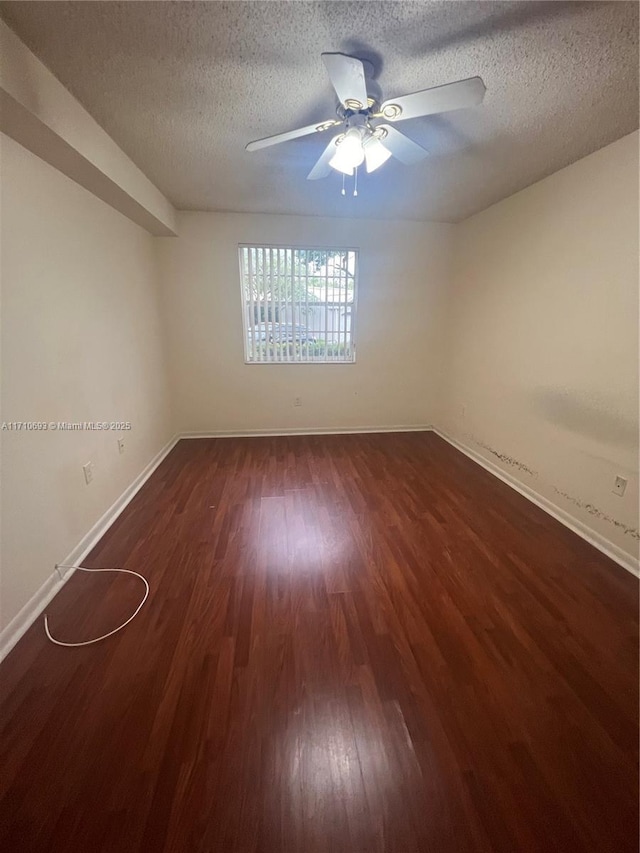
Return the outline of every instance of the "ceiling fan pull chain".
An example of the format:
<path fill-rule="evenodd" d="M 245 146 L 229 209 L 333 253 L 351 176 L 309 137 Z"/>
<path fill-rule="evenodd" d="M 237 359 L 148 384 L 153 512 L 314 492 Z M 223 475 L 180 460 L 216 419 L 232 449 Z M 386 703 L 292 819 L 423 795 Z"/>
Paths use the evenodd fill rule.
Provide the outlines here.
<path fill-rule="evenodd" d="M 357 183 L 358 172 L 358 168 L 356 165 L 354 172 L 354 188 L 353 195 L 354 197 L 358 196 Z"/>
<path fill-rule="evenodd" d="M 343 172 L 342 177 L 342 186 L 341 195 L 344 196 L 346 195 L 345 186 L 345 175 Z"/>

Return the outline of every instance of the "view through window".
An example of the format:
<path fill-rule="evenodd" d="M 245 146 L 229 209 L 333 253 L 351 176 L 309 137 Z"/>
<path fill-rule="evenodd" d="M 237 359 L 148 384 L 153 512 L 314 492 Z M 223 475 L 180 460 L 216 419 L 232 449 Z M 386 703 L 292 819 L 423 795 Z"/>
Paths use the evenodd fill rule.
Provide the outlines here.
<path fill-rule="evenodd" d="M 241 245 L 239 251 L 244 323 L 245 361 L 251 363 L 327 363 L 356 361 L 353 334 L 357 277 L 357 251 L 352 249 L 311 249 L 288 247 Z"/>

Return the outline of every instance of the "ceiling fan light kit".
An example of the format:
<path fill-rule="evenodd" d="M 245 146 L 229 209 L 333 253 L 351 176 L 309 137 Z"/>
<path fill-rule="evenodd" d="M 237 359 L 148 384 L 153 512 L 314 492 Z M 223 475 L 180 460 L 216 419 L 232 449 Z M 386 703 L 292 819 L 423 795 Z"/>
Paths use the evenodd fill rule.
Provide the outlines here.
<path fill-rule="evenodd" d="M 337 138 L 335 152 L 329 163 L 330 167 L 344 174 L 351 176 L 356 168 L 364 162 L 365 156 L 364 144 L 367 130 L 364 124 L 359 122 L 347 123 L 348 128 L 346 133 Z"/>
<path fill-rule="evenodd" d="M 474 77 L 383 101 L 378 85 L 373 79 L 373 67 L 368 61 L 338 53 L 323 53 L 322 58 L 339 101 L 336 111 L 338 117 L 295 130 L 251 142 L 245 147 L 249 152 L 311 134 L 340 128 L 340 132 L 333 137 L 308 175 L 309 181 L 328 177 L 332 169 L 342 174 L 343 180 L 342 194 L 345 195 L 344 182 L 345 176 L 355 176 L 354 195 L 357 195 L 357 169 L 364 163 L 368 174 L 382 166 L 392 155 L 406 165 L 416 164 L 429 154 L 426 149 L 386 122 L 395 122 L 475 106 L 482 102 L 486 89 L 481 77 Z"/>

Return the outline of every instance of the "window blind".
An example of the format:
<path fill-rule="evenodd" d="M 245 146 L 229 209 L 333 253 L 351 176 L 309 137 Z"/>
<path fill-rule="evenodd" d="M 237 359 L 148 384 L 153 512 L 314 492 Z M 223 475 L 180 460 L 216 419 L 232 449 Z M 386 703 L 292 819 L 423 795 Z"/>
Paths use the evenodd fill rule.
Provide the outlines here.
<path fill-rule="evenodd" d="M 342 363 L 355 361 L 354 329 L 357 279 L 357 250 L 326 248 L 314 249 L 260 245 L 240 245 L 239 252 L 244 332 L 245 359 L 246 363 Z"/>

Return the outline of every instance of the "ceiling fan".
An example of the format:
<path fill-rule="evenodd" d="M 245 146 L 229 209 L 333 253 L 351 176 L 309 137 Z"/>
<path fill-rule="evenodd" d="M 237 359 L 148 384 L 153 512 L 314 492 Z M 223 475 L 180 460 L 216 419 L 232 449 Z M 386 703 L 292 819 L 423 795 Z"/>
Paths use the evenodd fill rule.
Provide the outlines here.
<path fill-rule="evenodd" d="M 322 59 L 339 100 L 336 112 L 338 117 L 251 142 L 246 146 L 246 150 L 253 151 L 314 133 L 320 133 L 339 128 L 308 175 L 309 180 L 324 178 L 334 169 L 344 175 L 353 175 L 364 161 L 368 173 L 375 171 L 393 156 L 408 166 L 418 162 L 429 154 L 426 150 L 390 124 L 415 118 L 475 106 L 482 102 L 486 88 L 481 78 L 477 76 L 383 101 L 378 84 L 373 79 L 373 66 L 367 61 L 340 53 L 322 53 Z"/>

